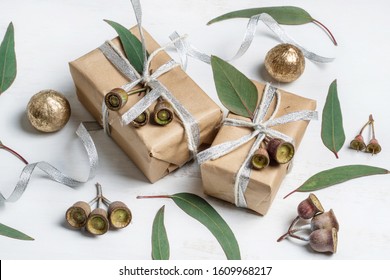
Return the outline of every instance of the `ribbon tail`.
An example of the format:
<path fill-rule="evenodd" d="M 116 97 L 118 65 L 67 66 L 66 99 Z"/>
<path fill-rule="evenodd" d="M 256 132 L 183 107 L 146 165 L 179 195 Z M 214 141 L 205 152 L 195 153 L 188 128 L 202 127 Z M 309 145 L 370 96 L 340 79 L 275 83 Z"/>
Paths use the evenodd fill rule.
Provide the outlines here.
<path fill-rule="evenodd" d="M 72 178 L 64 174 L 53 166 L 48 163 L 43 161 L 26 165 L 22 171 L 19 180 L 16 185 L 12 193 L 7 200 L 0 192 L 0 201 L 11 202 L 15 202 L 22 196 L 26 189 L 34 171 L 37 168 L 41 169 L 44 172 L 53 180 L 62 184 L 72 187 L 76 187 L 88 181 L 95 176 L 98 163 L 98 156 L 96 148 L 94 143 L 90 135 L 82 122 L 76 132 L 76 133 L 82 142 L 87 152 L 89 160 L 90 168 L 88 178 L 85 180 L 80 181 Z"/>

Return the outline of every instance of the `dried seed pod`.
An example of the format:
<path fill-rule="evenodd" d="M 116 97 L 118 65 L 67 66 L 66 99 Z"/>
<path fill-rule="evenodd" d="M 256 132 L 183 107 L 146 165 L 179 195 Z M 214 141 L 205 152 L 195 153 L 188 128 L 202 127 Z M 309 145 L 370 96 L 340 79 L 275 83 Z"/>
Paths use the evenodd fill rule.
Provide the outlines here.
<path fill-rule="evenodd" d="M 299 217 L 303 219 L 309 219 L 313 218 L 316 214 L 325 212 L 324 211 L 324 209 L 317 197 L 313 194 L 311 193 L 308 198 L 304 200 L 298 205 L 297 209 Z"/>
<path fill-rule="evenodd" d="M 137 128 L 141 127 L 145 125 L 149 122 L 150 116 L 150 111 L 147 109 L 142 113 L 135 119 L 131 122 L 131 125 L 136 128 Z"/>
<path fill-rule="evenodd" d="M 377 139 L 373 138 L 373 140 L 372 138 L 366 148 L 366 152 L 373 154 L 377 154 L 377 153 L 381 152 L 381 147 L 378 142 Z"/>
<path fill-rule="evenodd" d="M 301 50 L 295 46 L 291 44 L 279 44 L 268 52 L 265 58 L 265 68 L 272 78 L 280 82 L 291 82 L 299 78 L 303 72 L 305 68 L 305 59 L 303 54 Z"/>
<path fill-rule="evenodd" d="M 361 151 L 366 149 L 366 145 L 365 145 L 363 137 L 359 133 L 350 143 L 350 148 L 359 151 Z"/>
<path fill-rule="evenodd" d="M 294 146 L 290 143 L 278 138 L 274 138 L 269 141 L 267 146 L 267 150 L 269 154 L 277 163 L 282 164 L 288 163 L 293 157 L 295 153 L 295 151 Z"/>
<path fill-rule="evenodd" d="M 112 227 L 118 229 L 126 227 L 131 221 L 132 219 L 132 214 L 130 210 L 123 202 L 119 201 L 115 201 L 110 204 L 108 208 L 108 212 L 110 224 Z"/>
<path fill-rule="evenodd" d="M 69 225 L 75 228 L 80 228 L 84 226 L 87 222 L 88 217 L 91 212 L 91 210 L 90 205 L 86 202 L 82 201 L 78 201 L 66 211 L 66 219 Z"/>
<path fill-rule="evenodd" d="M 101 208 L 95 208 L 88 217 L 87 224 L 86 222 L 86 227 L 87 231 L 94 235 L 101 235 L 107 232 L 109 228 L 109 222 L 107 218 L 107 211 Z"/>
<path fill-rule="evenodd" d="M 339 228 L 339 224 L 335 215 L 332 209 L 331 209 L 327 212 L 325 212 L 315 216 L 313 218 L 311 221 L 311 227 L 312 231 L 314 231 L 320 229 L 330 229 L 335 228 L 338 232 Z"/>
<path fill-rule="evenodd" d="M 259 148 L 252 157 L 251 161 L 252 167 L 253 169 L 260 170 L 268 166 L 269 164 L 269 156 L 267 150 L 264 148 Z"/>
<path fill-rule="evenodd" d="M 105 95 L 105 103 L 108 109 L 112 110 L 113 111 L 117 111 L 121 109 L 126 103 L 128 99 L 128 95 L 126 91 L 124 89 L 120 88 L 115 88 Z"/>
<path fill-rule="evenodd" d="M 154 109 L 154 120 L 158 125 L 162 125 L 163 126 L 168 124 L 172 121 L 174 117 L 174 113 L 171 106 L 167 101 L 163 100 L 158 100 L 158 101 Z"/>
<path fill-rule="evenodd" d="M 320 252 L 327 252 L 336 253 L 337 249 L 338 236 L 336 228 L 332 228 L 330 229 L 319 229 L 312 232 L 309 237 L 309 244 L 311 248 L 315 251 Z"/>

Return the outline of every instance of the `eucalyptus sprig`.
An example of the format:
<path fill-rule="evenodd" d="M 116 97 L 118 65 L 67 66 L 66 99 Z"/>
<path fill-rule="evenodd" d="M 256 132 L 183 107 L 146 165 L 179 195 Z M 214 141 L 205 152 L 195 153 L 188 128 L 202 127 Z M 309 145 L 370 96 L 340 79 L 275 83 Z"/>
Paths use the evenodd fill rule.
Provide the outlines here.
<path fill-rule="evenodd" d="M 8 89 L 16 78 L 17 68 L 15 51 L 14 32 L 14 27 L 11 21 L 8 27 L 4 37 L 0 45 L 0 95 Z"/>
<path fill-rule="evenodd" d="M 299 187 L 288 194 L 283 198 L 286 198 L 296 192 L 311 192 L 335 185 L 353 179 L 366 176 L 385 174 L 390 174 L 390 171 L 386 169 L 372 166 L 362 165 L 348 165 L 346 166 L 342 166 L 320 172 L 314 175 L 307 180 Z"/>
<path fill-rule="evenodd" d="M 211 64 L 216 88 L 218 96 L 223 105 L 231 112 L 244 117 L 253 118 L 254 112 L 255 112 L 258 100 L 258 93 L 255 84 L 236 68 L 227 62 L 216 56 L 211 56 Z"/>
<path fill-rule="evenodd" d="M 345 140 L 345 135 L 343 127 L 343 123 L 342 112 L 339 101 L 338 97 L 337 84 L 337 80 L 334 80 L 331 84 L 329 88 L 328 93 L 325 104 L 323 109 L 322 118 L 321 137 L 324 144 L 327 148 L 335 154 L 336 158 L 338 158 L 338 152 L 344 144 Z"/>
<path fill-rule="evenodd" d="M 301 8 L 293 6 L 277 6 L 275 7 L 267 7 L 253 8 L 235 11 L 224 14 L 213 19 L 208 22 L 207 25 L 217 22 L 229 19 L 236 18 L 248 18 L 262 13 L 266 13 L 273 17 L 279 24 L 290 25 L 299 25 L 309 23 L 314 23 L 318 25 L 325 30 L 331 39 L 335 46 L 337 45 L 337 41 L 329 29 L 323 24 L 319 21 L 313 18 L 308 12 Z"/>
<path fill-rule="evenodd" d="M 114 28 L 118 35 L 124 50 L 127 58 L 138 73 L 142 74 L 144 65 L 144 56 L 143 51 L 142 44 L 139 39 L 130 32 L 127 28 L 120 24 L 109 20 L 105 20 L 110 26 Z"/>
<path fill-rule="evenodd" d="M 209 229 L 209 230 L 215 237 L 218 241 L 226 255 L 227 259 L 241 259 L 239 246 L 233 232 L 225 221 L 213 207 L 204 199 L 194 194 L 188 193 L 179 193 L 171 195 L 141 196 L 136 197 L 139 199 L 148 198 L 169 198 L 173 200 L 177 206 L 190 216 L 197 220 Z M 166 238 L 165 227 L 162 231 L 163 215 L 163 210 L 160 209 L 156 216 L 153 227 L 152 241 L 153 247 L 152 257 L 163 257 L 161 256 L 169 257 L 169 247 Z M 158 238 L 166 244 L 163 246 L 158 246 Z"/>

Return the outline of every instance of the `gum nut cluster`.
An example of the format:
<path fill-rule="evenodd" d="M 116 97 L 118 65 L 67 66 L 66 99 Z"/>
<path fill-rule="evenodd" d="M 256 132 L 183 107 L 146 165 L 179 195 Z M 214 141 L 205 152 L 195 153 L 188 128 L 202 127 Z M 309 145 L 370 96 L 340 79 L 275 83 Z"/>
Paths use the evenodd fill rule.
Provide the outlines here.
<path fill-rule="evenodd" d="M 306 199 L 299 203 L 297 209 L 298 215 L 291 224 L 287 232 L 278 239 L 278 242 L 288 237 L 296 238 L 300 240 L 307 241 L 312 250 L 323 253 L 336 253 L 337 249 L 338 238 L 339 224 L 333 210 L 331 208 L 329 211 L 325 212 L 323 207 L 318 198 L 314 194 L 310 194 Z M 305 236 L 295 234 L 304 230 L 309 231 L 309 235 Z M 304 225 L 299 227 L 295 227 L 299 221 L 307 223 Z M 306 221 L 310 221 L 309 225 Z"/>
<path fill-rule="evenodd" d="M 259 170 L 266 168 L 269 164 L 271 159 L 278 164 L 285 164 L 291 161 L 295 153 L 295 147 L 290 143 L 278 138 L 273 138 L 271 139 L 266 139 L 265 143 L 266 147 L 262 147 L 264 146 L 263 142 L 261 145 L 255 152 L 251 159 L 251 163 L 252 169 Z"/>
<path fill-rule="evenodd" d="M 108 109 L 112 111 L 118 111 L 122 109 L 126 104 L 130 95 L 137 93 L 142 94 L 142 93 L 146 94 L 151 90 L 147 86 L 127 92 L 121 88 L 115 88 L 113 89 L 105 95 L 105 104 Z M 172 122 L 174 118 L 174 112 L 172 107 L 170 103 L 163 99 L 159 98 L 153 110 L 153 118 L 154 123 L 161 126 L 165 126 Z M 131 122 L 131 125 L 136 128 L 140 128 L 150 122 L 151 118 L 149 109 L 147 109 Z"/>
<path fill-rule="evenodd" d="M 369 119 L 365 125 L 362 128 L 359 133 L 350 143 L 350 148 L 357 151 L 364 151 L 368 153 L 371 153 L 372 155 L 380 153 L 382 149 L 381 146 L 378 141 L 375 137 L 374 122 L 373 116 L 371 115 L 370 114 Z M 372 134 L 371 139 L 367 145 L 365 143 L 364 139 L 362 135 L 363 132 L 367 126 L 371 126 L 371 132 Z"/>
<path fill-rule="evenodd" d="M 110 229 L 122 229 L 129 225 L 132 219 L 132 214 L 129 208 L 123 202 L 119 201 L 111 202 L 101 194 L 97 196 L 90 202 L 79 201 L 74 204 L 67 210 L 65 215 L 67 223 L 72 227 L 78 229 L 84 228 L 93 235 L 101 235 L 106 233 Z M 100 207 L 101 202 L 107 206 L 107 210 Z M 96 202 L 97 204 L 96 208 L 92 211 L 91 206 Z"/>

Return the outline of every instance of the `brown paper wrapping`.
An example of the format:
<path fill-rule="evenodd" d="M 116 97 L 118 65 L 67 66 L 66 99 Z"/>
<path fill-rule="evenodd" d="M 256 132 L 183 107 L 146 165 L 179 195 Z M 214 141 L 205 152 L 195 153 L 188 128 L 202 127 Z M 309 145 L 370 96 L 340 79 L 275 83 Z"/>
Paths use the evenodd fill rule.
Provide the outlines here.
<path fill-rule="evenodd" d="M 254 139 L 228 154 L 216 160 L 209 160 L 201 165 L 201 173 L 205 193 L 211 196 L 233 203 L 235 202 L 234 191 L 235 176 L 247 156 L 249 151 L 255 140 Z M 248 208 L 262 215 L 266 214 L 287 172 L 288 164 L 280 165 L 273 164 L 260 171 L 252 170 L 249 183 L 246 191 L 244 195 L 247 203 Z M 279 89 L 281 96 L 281 101 L 279 109 L 275 117 L 301 110 L 314 110 L 316 107 L 316 101 L 301 97 L 294 94 L 283 91 Z M 298 121 L 271 127 L 293 138 L 295 142 L 295 148 L 297 151 L 309 121 Z M 228 126 L 222 126 L 213 142 L 212 146 L 225 142 L 237 139 L 252 132 L 251 128 Z M 255 82 L 259 94 L 260 101 L 265 85 Z M 270 117 L 275 105 L 275 101 L 272 102 L 266 118 Z M 229 118 L 243 119 L 248 120 L 248 119 L 232 114 L 228 114 Z"/>
<path fill-rule="evenodd" d="M 117 112 L 110 111 L 111 136 L 114 140 L 132 160 L 150 181 L 154 182 L 186 163 L 190 158 L 185 131 L 177 116 L 169 125 L 163 127 L 149 123 L 145 126 L 137 129 L 129 125 L 124 127 L 120 121 L 121 115 L 137 102 L 140 98 L 137 94 L 130 96 L 126 106 Z M 76 88 L 78 98 L 96 120 L 102 124 L 101 106 L 105 95 L 112 89 L 123 85 L 129 82 L 106 58 L 98 48 L 70 63 L 70 69 Z M 219 107 L 204 92 L 179 66 L 169 72 L 157 78 L 178 100 L 192 115 L 198 123 L 200 131 L 200 143 L 211 144 L 216 134 L 216 130 L 222 118 L 222 113 Z M 166 52 L 160 52 L 152 61 L 150 69 L 153 71 L 171 59 Z M 144 31 L 147 50 L 150 53 L 160 47 L 148 33 Z M 138 27 L 133 27 L 130 31 L 139 38 Z M 119 39 L 115 38 L 112 42 L 121 49 Z M 149 109 L 153 113 L 154 104 Z"/>

